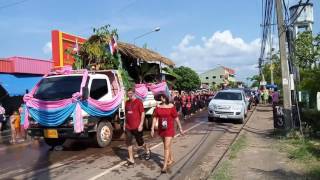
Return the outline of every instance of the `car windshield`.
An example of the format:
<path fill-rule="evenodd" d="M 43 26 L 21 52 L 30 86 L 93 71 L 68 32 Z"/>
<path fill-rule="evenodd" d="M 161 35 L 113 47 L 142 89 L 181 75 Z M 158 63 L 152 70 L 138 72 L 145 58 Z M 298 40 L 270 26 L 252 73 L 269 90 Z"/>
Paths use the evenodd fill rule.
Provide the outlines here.
<path fill-rule="evenodd" d="M 64 76 L 62 77 L 55 77 L 42 79 L 38 88 L 34 96 L 35 98 L 48 101 L 59 100 L 69 98 L 71 98 L 74 93 L 79 92 L 81 84 L 82 78 L 82 76 Z"/>
<path fill-rule="evenodd" d="M 214 99 L 229 100 L 242 100 L 242 96 L 241 93 L 233 92 L 219 92 L 214 98 Z"/>

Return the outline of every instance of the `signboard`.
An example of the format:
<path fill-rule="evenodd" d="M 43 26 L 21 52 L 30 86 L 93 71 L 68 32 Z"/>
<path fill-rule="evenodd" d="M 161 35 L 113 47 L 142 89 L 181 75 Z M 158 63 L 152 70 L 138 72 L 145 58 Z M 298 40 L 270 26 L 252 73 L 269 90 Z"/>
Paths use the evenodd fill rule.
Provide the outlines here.
<path fill-rule="evenodd" d="M 265 81 L 261 81 L 260 84 L 262 86 L 264 86 L 268 83 Z"/>
<path fill-rule="evenodd" d="M 73 57 L 70 53 L 67 53 L 67 51 L 79 50 L 80 46 L 86 41 L 86 39 L 81 37 L 65 33 L 58 30 L 53 30 L 52 33 L 52 54 L 54 67 L 62 67 L 68 65 L 73 65 L 74 61 L 75 61 Z"/>

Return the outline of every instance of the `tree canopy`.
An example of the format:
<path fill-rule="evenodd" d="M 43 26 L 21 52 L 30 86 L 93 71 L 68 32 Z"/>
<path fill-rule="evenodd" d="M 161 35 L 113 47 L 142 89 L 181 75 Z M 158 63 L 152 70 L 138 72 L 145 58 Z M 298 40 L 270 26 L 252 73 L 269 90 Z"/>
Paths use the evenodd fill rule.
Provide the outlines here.
<path fill-rule="evenodd" d="M 174 70 L 172 71 L 179 76 L 178 77 L 174 85 L 175 89 L 180 90 L 184 90 L 189 91 L 194 90 L 200 87 L 201 83 L 200 79 L 198 75 L 195 71 L 188 67 L 181 66 L 177 68 L 172 69 Z"/>
<path fill-rule="evenodd" d="M 306 32 L 299 33 L 297 38 L 295 41 L 295 50 L 294 54 L 296 59 L 295 62 L 301 69 L 311 68 L 312 65 L 318 61 L 319 61 L 320 53 L 320 34 L 313 36 L 312 32 L 308 31 Z"/>

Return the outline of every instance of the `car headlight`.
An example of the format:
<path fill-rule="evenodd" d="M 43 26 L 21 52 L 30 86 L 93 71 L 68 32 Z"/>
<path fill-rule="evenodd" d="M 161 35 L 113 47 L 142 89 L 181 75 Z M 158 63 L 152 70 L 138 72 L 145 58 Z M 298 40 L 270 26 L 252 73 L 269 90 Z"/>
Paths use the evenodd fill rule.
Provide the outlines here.
<path fill-rule="evenodd" d="M 218 106 L 215 104 L 211 104 L 210 107 L 212 109 L 217 109 Z"/>

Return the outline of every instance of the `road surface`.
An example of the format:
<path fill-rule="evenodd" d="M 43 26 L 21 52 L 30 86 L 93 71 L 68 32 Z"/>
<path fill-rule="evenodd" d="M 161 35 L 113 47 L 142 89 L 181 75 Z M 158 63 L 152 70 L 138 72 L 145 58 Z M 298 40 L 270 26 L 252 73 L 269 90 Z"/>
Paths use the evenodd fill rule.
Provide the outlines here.
<path fill-rule="evenodd" d="M 148 131 L 145 135 L 146 140 L 152 148 L 152 155 L 151 160 L 146 161 L 139 157 L 136 158 L 136 166 L 127 168 L 124 164 L 127 157 L 127 153 L 124 139 L 119 138 L 112 141 L 111 145 L 105 148 L 97 148 L 94 144 L 87 140 L 69 140 L 65 143 L 63 151 L 54 151 L 42 141 L 33 141 L 27 144 L 22 144 L 0 149 L 0 179 L 102 179 L 189 179 L 192 175 L 193 171 L 201 164 L 209 159 L 203 159 L 210 148 L 216 145 L 221 137 L 233 129 L 238 131 L 242 125 L 226 121 L 222 122 L 208 122 L 207 112 L 203 111 L 186 120 L 183 124 L 184 130 L 187 131 L 185 136 L 177 136 L 173 142 L 173 150 L 176 163 L 171 167 L 168 174 L 160 174 L 163 158 L 163 146 L 158 137 L 151 138 Z M 137 154 L 141 153 L 142 149 L 136 148 Z"/>

